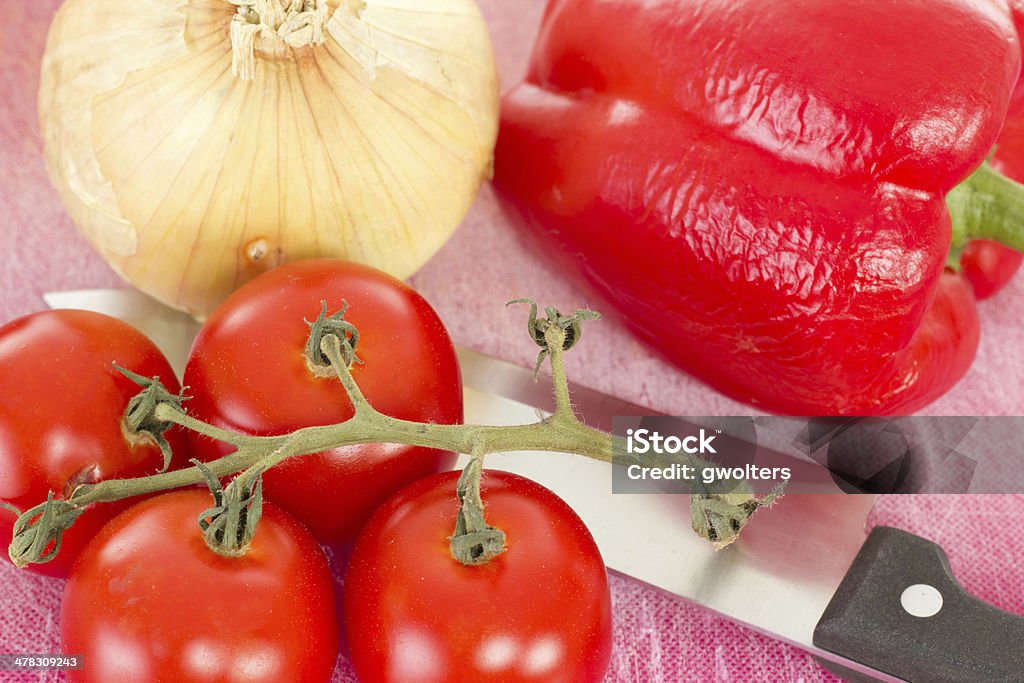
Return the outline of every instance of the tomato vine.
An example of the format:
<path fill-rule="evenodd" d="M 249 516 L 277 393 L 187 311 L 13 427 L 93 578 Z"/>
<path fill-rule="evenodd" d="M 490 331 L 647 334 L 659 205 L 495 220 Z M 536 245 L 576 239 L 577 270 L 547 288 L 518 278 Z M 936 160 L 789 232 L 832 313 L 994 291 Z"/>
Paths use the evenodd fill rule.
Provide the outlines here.
<path fill-rule="evenodd" d="M 259 517 L 261 473 L 288 459 L 352 444 L 398 443 L 470 454 L 472 459 L 458 486 L 463 509 L 452 543 L 452 553 L 465 564 L 482 564 L 501 551 L 501 532 L 484 523 L 479 490 L 483 457 L 490 453 L 516 451 L 553 451 L 577 454 L 611 463 L 614 453 L 623 453 L 621 438 L 585 425 L 573 410 L 563 356 L 580 338 L 582 322 L 599 318 L 599 314 L 583 309 L 568 317 L 549 307 L 540 318 L 534 301 L 514 300 L 531 304 L 529 321 L 530 335 L 541 348 L 537 368 L 547 359 L 551 371 L 556 408 L 553 413 L 532 424 L 507 426 L 430 424 L 389 417 L 371 407 L 351 374 L 351 364 L 360 362 L 355 352 L 358 330 L 344 319 L 344 310 L 327 317 L 326 306 L 311 327 L 311 341 L 307 348 L 307 362 L 319 372 L 328 366 L 347 394 L 354 410 L 352 418 L 336 424 L 302 428 L 285 435 L 254 436 L 220 428 L 188 415 L 182 395 L 169 392 L 156 380 L 123 371 L 144 388 L 128 408 L 132 416 L 125 423 L 162 446 L 162 431 L 176 425 L 234 446 L 236 450 L 216 460 L 183 469 L 136 478 L 116 479 L 78 485 L 65 500 L 52 497 L 19 515 L 8 554 L 18 567 L 53 560 L 62 536 L 86 506 L 208 482 L 216 502 L 200 519 L 208 544 L 227 555 L 243 552 Z M 694 527 L 704 537 L 720 543 L 724 537 L 732 538 L 758 508 L 771 502 L 776 496 L 761 498 L 745 493 L 726 501 L 717 495 L 692 495 Z M 219 479 L 235 475 L 234 481 L 221 489 Z M 716 529 L 713 519 L 721 519 L 729 529 Z"/>

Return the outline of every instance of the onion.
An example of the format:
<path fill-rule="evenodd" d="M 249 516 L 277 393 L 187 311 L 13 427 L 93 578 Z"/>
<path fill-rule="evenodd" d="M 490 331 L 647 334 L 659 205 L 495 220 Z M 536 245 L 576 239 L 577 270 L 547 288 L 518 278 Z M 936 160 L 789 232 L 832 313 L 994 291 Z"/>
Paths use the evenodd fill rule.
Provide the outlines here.
<path fill-rule="evenodd" d="M 435 253 L 462 220 L 490 168 L 498 117 L 497 75 L 486 27 L 472 0 L 66 0 L 51 28 L 43 64 L 39 105 L 48 171 L 73 219 L 111 266 L 131 283 L 164 302 L 202 318 L 237 286 L 283 261 L 332 255 L 364 262 L 404 279 Z"/>

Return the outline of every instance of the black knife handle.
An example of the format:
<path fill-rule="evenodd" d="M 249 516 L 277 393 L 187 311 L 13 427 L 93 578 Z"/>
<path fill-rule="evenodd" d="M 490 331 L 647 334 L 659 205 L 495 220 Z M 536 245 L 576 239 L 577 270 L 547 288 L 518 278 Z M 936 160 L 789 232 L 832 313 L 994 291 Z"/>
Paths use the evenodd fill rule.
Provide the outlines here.
<path fill-rule="evenodd" d="M 1024 618 L 998 609 L 966 593 L 953 577 L 945 551 L 935 543 L 896 528 L 878 527 L 872 531 L 815 628 L 814 645 L 912 683 L 1024 683 Z M 857 683 L 874 680 L 821 661 L 826 668 Z M 913 616 L 903 604 L 922 615 L 936 609 L 935 589 L 941 597 L 941 608 L 931 616 Z M 916 601 L 909 598 L 913 595 L 924 597 Z"/>

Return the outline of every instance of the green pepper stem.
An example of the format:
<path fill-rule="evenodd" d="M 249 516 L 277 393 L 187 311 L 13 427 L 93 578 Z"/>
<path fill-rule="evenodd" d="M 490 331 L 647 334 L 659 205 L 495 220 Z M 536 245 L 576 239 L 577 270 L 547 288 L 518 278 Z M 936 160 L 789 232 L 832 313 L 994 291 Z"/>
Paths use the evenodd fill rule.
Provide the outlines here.
<path fill-rule="evenodd" d="M 978 239 L 994 240 L 1012 249 L 1024 252 L 1024 186 L 1000 173 L 986 161 L 966 179 L 947 194 L 946 201 L 952 224 L 952 251 L 961 250 L 970 240 Z"/>

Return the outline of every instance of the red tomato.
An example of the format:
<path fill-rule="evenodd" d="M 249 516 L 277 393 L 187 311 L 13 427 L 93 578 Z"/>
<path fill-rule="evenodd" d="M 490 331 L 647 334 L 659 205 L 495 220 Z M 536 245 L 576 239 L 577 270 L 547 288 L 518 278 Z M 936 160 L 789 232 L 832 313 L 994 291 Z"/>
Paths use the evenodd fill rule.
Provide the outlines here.
<path fill-rule="evenodd" d="M 216 554 L 206 546 L 196 519 L 214 503 L 209 491 L 189 489 L 161 495 L 134 506 L 108 524 L 79 557 L 66 587 L 61 610 L 61 639 L 63 652 L 83 655 L 84 669 L 68 672 L 72 681 L 109 683 L 144 681 L 172 681 L 321 682 L 329 679 L 337 661 L 338 637 L 333 581 L 324 554 L 308 530 L 273 504 L 265 503 L 257 531 L 247 552 L 234 558 Z"/>
<path fill-rule="evenodd" d="M 315 376 L 307 366 L 304 353 L 310 330 L 305 320 L 315 320 L 325 299 L 332 314 L 348 302 L 347 318 L 360 332 L 356 353 L 365 363 L 353 365 L 352 374 L 372 407 L 394 418 L 449 424 L 462 422 L 462 394 L 460 372 L 453 346 L 438 316 L 422 297 L 400 281 L 367 266 L 336 260 L 312 260 L 281 266 L 241 287 L 212 314 L 195 342 L 183 379 L 194 398 L 186 405 L 190 413 L 209 423 L 249 434 L 285 434 L 302 427 L 337 423 L 350 418 L 354 410 L 338 378 Z M 265 496 L 295 515 L 324 543 L 346 543 L 381 502 L 404 485 L 452 465 L 450 453 L 401 445 L 375 444 L 341 448 L 288 461 L 265 473 Z M 200 437 L 193 440 L 194 449 L 207 461 L 231 450 L 223 444 Z"/>
<path fill-rule="evenodd" d="M 1024 254 L 1004 246 L 997 242 L 989 240 L 972 240 L 966 246 L 961 256 L 961 271 L 971 284 L 976 298 L 982 300 L 992 296 L 1006 285 L 1019 268 L 1024 258 Z"/>
<path fill-rule="evenodd" d="M 179 385 L 170 366 L 154 344 L 138 330 L 109 316 L 85 311 L 43 311 L 18 319 L 0 328 L 0 500 L 24 510 L 45 501 L 50 490 L 58 497 L 67 496 L 76 485 L 114 478 L 136 477 L 157 473 L 164 459 L 156 444 L 128 441 L 122 430 L 122 419 L 129 400 L 142 389 L 113 367 L 113 361 L 145 377 L 158 376 L 169 390 L 177 393 Z M 87 510 L 64 535 L 59 555 L 51 562 L 29 566 L 40 573 L 65 577 L 78 554 L 99 528 L 133 501 L 95 506 Z M 187 439 L 176 429 L 166 434 L 174 453 L 172 468 L 188 462 Z M 6 551 L 16 515 L 0 508 L 0 538 Z"/>
<path fill-rule="evenodd" d="M 534 681 L 547 683 L 601 681 L 609 663 L 611 647 L 610 599 L 605 567 L 590 533 L 568 505 L 540 484 L 507 472 L 485 471 L 481 486 L 488 522 L 507 534 L 507 551 L 483 566 L 465 567 L 450 555 L 448 537 L 453 533 L 458 507 L 455 491 L 457 471 L 426 478 L 399 492 L 378 510 L 361 532 L 353 550 L 344 590 L 344 622 L 355 670 L 362 682 L 392 681 L 432 683 L 499 680 L 505 682 Z"/>

